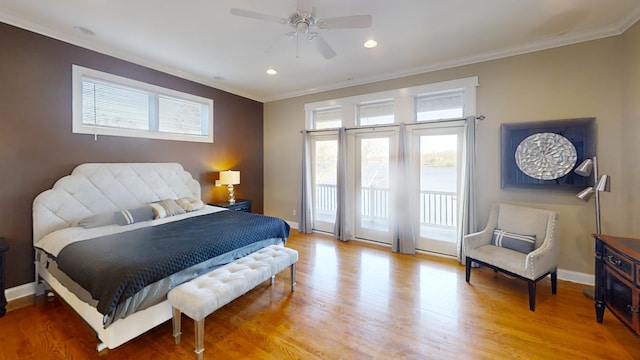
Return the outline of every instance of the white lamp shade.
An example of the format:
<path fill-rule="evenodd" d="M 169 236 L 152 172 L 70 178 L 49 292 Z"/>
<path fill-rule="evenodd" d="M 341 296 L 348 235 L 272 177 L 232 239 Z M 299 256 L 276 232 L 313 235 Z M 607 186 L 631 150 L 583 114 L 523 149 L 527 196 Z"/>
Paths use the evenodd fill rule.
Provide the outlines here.
<path fill-rule="evenodd" d="M 228 171 L 221 171 L 220 174 L 220 184 L 225 185 L 235 185 L 240 184 L 240 171 L 234 171 L 230 170 Z"/>

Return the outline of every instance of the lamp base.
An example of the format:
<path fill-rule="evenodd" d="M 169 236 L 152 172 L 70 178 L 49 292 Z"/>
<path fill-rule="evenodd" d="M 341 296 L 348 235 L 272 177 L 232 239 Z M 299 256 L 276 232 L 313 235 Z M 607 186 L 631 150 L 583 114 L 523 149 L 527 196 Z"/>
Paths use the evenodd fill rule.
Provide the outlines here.
<path fill-rule="evenodd" d="M 229 204 L 235 204 L 234 189 L 232 184 L 229 184 L 228 187 L 228 200 Z"/>

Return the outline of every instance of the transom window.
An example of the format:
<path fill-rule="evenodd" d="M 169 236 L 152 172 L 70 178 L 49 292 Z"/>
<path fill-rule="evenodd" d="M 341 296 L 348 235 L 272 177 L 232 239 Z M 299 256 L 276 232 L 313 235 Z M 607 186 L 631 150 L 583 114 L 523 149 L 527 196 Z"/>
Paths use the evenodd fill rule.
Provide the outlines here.
<path fill-rule="evenodd" d="M 365 126 L 383 124 L 394 124 L 394 99 L 389 99 L 387 100 L 375 101 L 362 103 L 358 105 L 358 126 Z"/>
<path fill-rule="evenodd" d="M 312 130 L 333 129 L 341 127 L 349 128 L 358 127 L 364 128 L 382 125 L 421 123 L 442 120 L 459 120 L 475 114 L 476 108 L 476 89 L 478 85 L 478 77 L 464 78 L 416 86 L 323 101 L 305 104 L 306 122 L 306 130 Z"/>
<path fill-rule="evenodd" d="M 424 121 L 448 119 L 459 119 L 464 117 L 464 89 L 456 89 L 454 90 L 430 93 L 417 96 L 415 100 L 416 108 L 415 112 L 416 116 L 416 121 Z"/>
<path fill-rule="evenodd" d="M 213 143 L 213 100 L 165 88 L 74 65 L 73 66 L 73 133 L 148 138 Z"/>
<path fill-rule="evenodd" d="M 317 109 L 313 111 L 313 129 L 323 129 L 338 128 L 342 126 L 342 110 L 340 106 L 336 107 L 332 107 L 328 108 Z"/>

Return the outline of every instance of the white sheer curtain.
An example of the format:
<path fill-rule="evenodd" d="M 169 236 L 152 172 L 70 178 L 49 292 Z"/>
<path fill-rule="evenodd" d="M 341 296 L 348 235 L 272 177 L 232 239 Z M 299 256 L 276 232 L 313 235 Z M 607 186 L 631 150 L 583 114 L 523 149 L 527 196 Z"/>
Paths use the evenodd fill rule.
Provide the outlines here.
<path fill-rule="evenodd" d="M 303 233 L 311 233 L 313 229 L 312 194 L 311 167 L 310 135 L 308 131 L 303 131 L 303 138 L 302 161 L 302 176 L 299 219 L 298 230 Z"/>
<path fill-rule="evenodd" d="M 338 154 L 337 169 L 336 204 L 337 202 L 336 216 L 334 230 L 334 235 L 338 240 L 347 241 L 352 238 L 352 233 L 350 216 L 349 198 L 347 172 L 347 137 L 346 130 L 344 127 L 339 129 L 338 138 Z"/>
<path fill-rule="evenodd" d="M 462 180 L 460 193 L 458 225 L 459 223 L 457 238 L 457 258 L 464 264 L 465 258 L 465 254 L 463 254 L 462 239 L 466 235 L 477 231 L 476 194 L 476 141 L 476 125 L 477 119 L 474 115 L 466 118 L 464 131 Z"/>
<path fill-rule="evenodd" d="M 418 227 L 415 223 L 415 216 L 411 216 L 410 209 L 415 208 L 409 203 L 417 197 L 410 196 L 409 191 L 411 187 L 407 185 L 411 182 L 410 173 L 408 143 L 406 139 L 406 126 L 400 123 L 398 138 L 398 146 L 396 160 L 396 174 L 395 189 L 392 189 L 392 193 L 395 194 L 393 201 L 393 205 L 395 220 L 395 227 L 393 232 L 392 245 L 392 251 L 407 254 L 415 254 L 416 241 L 414 230 Z"/>

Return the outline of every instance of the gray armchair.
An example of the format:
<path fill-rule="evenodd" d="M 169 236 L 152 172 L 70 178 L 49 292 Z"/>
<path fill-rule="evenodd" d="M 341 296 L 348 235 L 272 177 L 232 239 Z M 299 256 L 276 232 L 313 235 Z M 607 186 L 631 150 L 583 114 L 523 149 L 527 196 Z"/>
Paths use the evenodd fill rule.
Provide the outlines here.
<path fill-rule="evenodd" d="M 559 247 L 557 235 L 558 229 L 558 214 L 552 211 L 505 204 L 494 204 L 486 228 L 482 231 L 465 236 L 463 240 L 463 249 L 466 266 L 466 283 L 470 282 L 470 273 L 473 262 L 524 280 L 528 282 L 529 306 L 531 311 L 535 311 L 535 301 L 536 283 L 551 274 L 551 292 L 556 295 L 557 285 L 557 268 L 559 253 Z M 504 237 L 505 241 L 501 243 L 501 233 L 516 234 L 512 238 Z M 530 252 L 523 248 L 528 240 L 530 248 Z M 494 236 L 494 229 L 503 230 Z M 519 241 L 520 237 L 526 241 Z"/>

